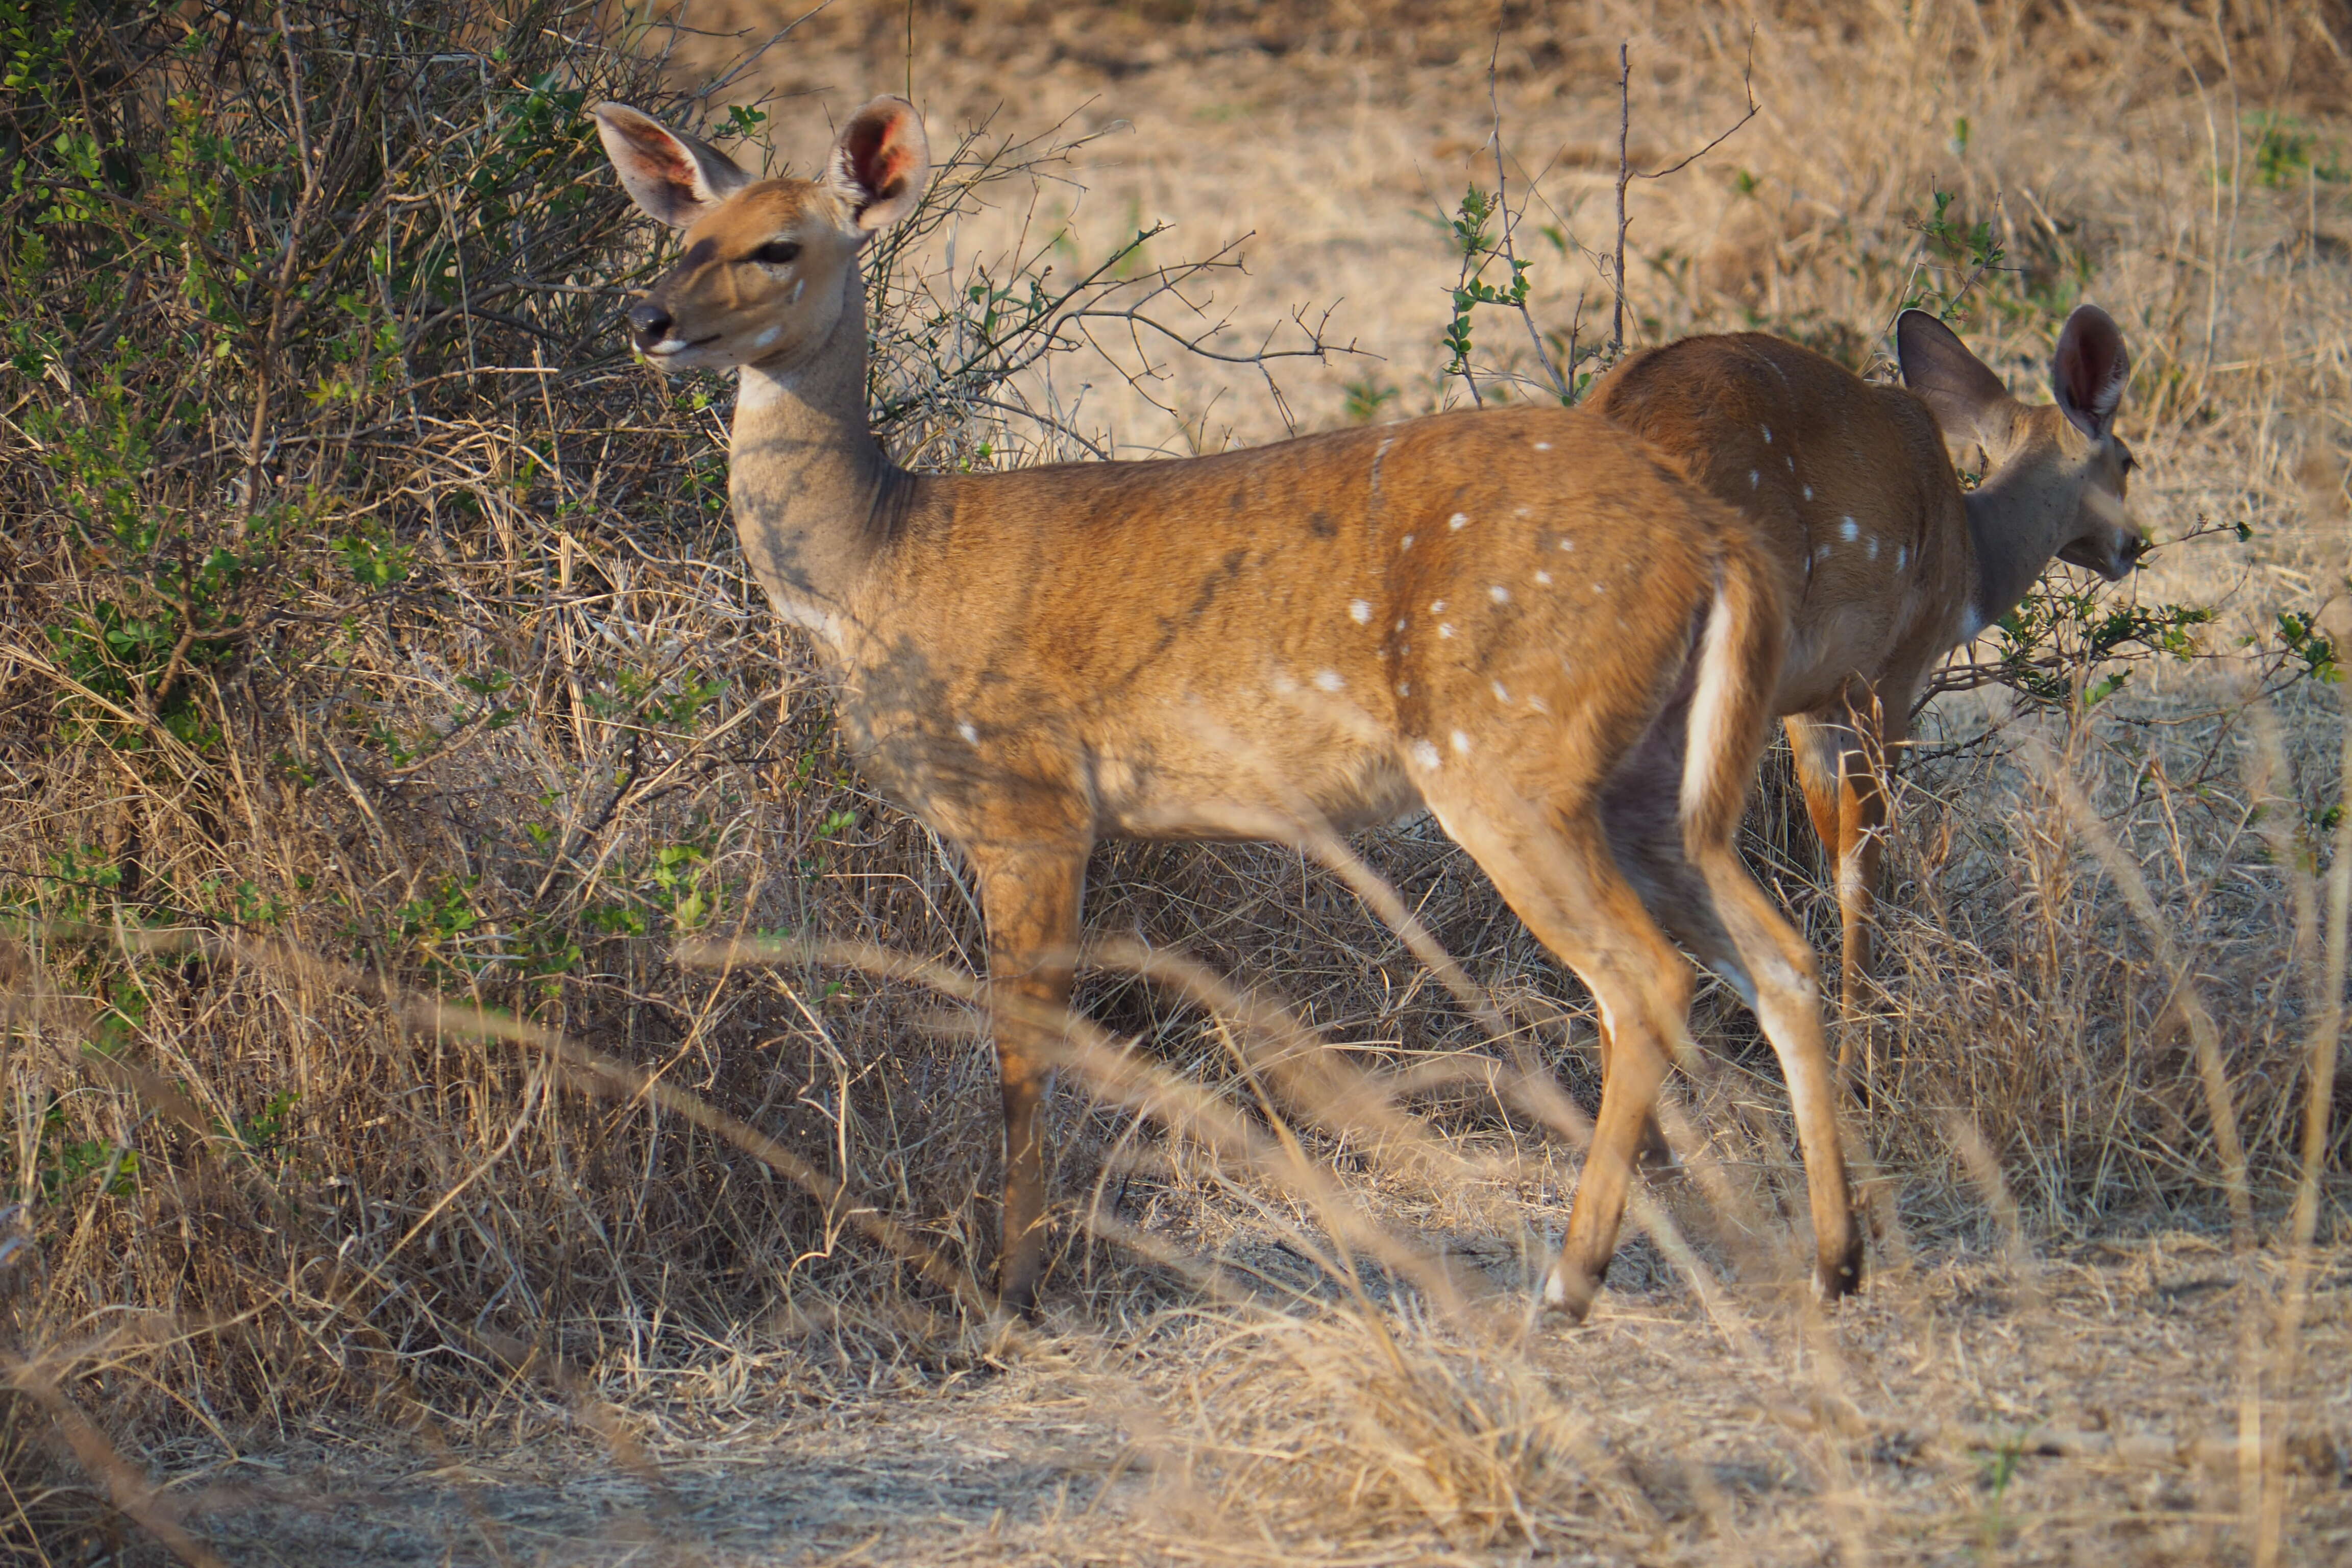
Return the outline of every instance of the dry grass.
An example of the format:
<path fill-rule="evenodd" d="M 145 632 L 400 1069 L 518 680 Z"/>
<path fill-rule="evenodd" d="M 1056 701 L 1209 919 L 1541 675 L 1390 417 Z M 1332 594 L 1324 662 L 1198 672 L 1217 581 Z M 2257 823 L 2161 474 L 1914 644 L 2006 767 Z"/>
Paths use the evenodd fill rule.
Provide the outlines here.
<path fill-rule="evenodd" d="M 546 7 L 449 27 L 404 11 L 264 11 L 176 56 L 160 22 L 88 33 L 72 93 L 3 110 L 18 148 L 79 112 L 146 166 L 28 157 L 0 246 L 13 363 L 0 373 L 0 895 L 10 906 L 1 1093 L 0 1330 L 0 1551 L 33 1562 L 772 1561 L 2326 1561 L 2352 1542 L 2345 1116 L 2305 1132 L 2344 957 L 2337 691 L 2280 675 L 2274 620 L 2343 592 L 2352 186 L 2335 10 L 1832 5 L 1640 10 L 1597 2 L 1554 10 L 1377 5 L 838 6 L 803 23 L 719 96 L 766 103 L 779 146 L 805 160 L 822 118 L 911 78 L 935 137 L 992 116 L 883 279 L 891 440 L 927 464 L 1213 447 L 1336 423 L 1388 386 L 1381 417 L 1467 396 L 1435 372 L 1459 258 L 1433 220 L 1491 172 L 1497 110 L 1516 200 L 1575 244 L 1529 240 L 1538 322 L 1606 320 L 1619 37 L 1633 39 L 1635 163 L 1663 165 L 1737 119 L 1751 37 L 1759 120 L 1686 173 L 1633 186 L 1629 300 L 1639 341 L 1754 321 L 1867 364 L 1907 293 L 1958 284 L 1915 226 L 1939 188 L 2021 268 L 1977 280 L 1963 329 L 2023 387 L 2078 292 L 2115 310 L 2134 348 L 2135 505 L 2160 538 L 2245 521 L 2252 540 L 2187 539 L 2130 592 L 2217 608 L 2200 660 L 2142 662 L 2120 696 L 2021 710 L 2007 687 L 1943 698 L 1907 781 L 1856 1136 L 1873 1154 L 1874 1284 L 1828 1318 L 1802 1300 L 1802 1186 L 1777 1078 L 1744 1012 L 1710 988 L 1696 1022 L 1710 1062 L 1674 1108 L 1688 1173 L 1653 1186 L 1592 1325 L 1560 1336 L 1526 1310 L 1573 1181 L 1591 1076 L 1590 1005 L 1429 825 L 1331 849 L 1116 846 L 1094 868 L 1096 954 L 1053 1114 L 1062 1241 L 1042 1328 L 999 1330 L 984 1315 L 997 1152 L 992 1068 L 967 1006 L 979 930 L 960 868 L 848 771 L 803 655 L 763 617 L 722 515 L 721 384 L 662 384 L 624 359 L 613 313 L 651 261 L 565 91 L 666 107 L 736 45 L 655 34 L 582 46 L 589 15 Z M 1082 296 L 1000 352 L 974 331 L 968 287 L 1093 272 L 1160 214 L 1178 222 Z M 1782 790 L 1766 788 L 1748 847 L 1827 949 L 1833 914 Z M 1131 327 L 1138 309 L 1221 353 L 1354 340 L 1364 354 L 1224 366 Z M 1538 374 L 1518 323 L 1476 317 L 1483 396 Z M 1250 232 L 1248 273 L 1158 270 Z"/>

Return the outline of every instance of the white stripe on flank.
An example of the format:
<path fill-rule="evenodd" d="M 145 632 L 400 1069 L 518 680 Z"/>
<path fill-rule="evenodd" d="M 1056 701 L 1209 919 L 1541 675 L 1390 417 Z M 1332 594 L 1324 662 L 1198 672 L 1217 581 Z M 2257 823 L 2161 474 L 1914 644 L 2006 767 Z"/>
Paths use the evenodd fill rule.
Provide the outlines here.
<path fill-rule="evenodd" d="M 1716 763 L 1727 738 L 1723 731 L 1730 717 L 1733 650 L 1727 603 L 1719 584 L 1713 601 L 1699 655 L 1700 668 L 1686 729 L 1685 753 L 1680 801 L 1681 815 L 1687 823 L 1705 805 Z"/>

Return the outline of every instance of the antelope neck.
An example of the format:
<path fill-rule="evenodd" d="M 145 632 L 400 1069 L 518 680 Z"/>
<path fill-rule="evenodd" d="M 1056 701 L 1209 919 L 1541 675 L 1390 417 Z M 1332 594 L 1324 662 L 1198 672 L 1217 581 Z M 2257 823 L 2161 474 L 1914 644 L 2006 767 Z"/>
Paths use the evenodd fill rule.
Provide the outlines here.
<path fill-rule="evenodd" d="M 2061 544 L 2060 531 L 2075 512 L 2081 486 L 2079 477 L 2063 471 L 2063 458 L 2030 439 L 2000 468 L 1963 499 L 1975 563 L 1969 597 L 1969 637 L 2013 609 L 2044 571 Z"/>
<path fill-rule="evenodd" d="M 866 411 L 866 341 L 862 278 L 854 266 L 845 282 L 845 302 L 829 336 L 797 364 L 785 368 L 747 363 L 740 372 L 739 397 L 730 434 L 730 499 L 746 559 L 782 617 L 835 638 L 852 612 L 853 600 L 890 537 L 892 503 L 911 479 L 889 461 L 871 431 Z"/>

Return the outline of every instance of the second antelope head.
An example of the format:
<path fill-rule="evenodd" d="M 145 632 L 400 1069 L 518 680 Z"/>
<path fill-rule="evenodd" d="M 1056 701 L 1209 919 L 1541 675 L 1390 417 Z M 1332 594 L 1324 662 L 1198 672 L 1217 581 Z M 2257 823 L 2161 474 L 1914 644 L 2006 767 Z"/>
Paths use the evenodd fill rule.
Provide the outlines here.
<path fill-rule="evenodd" d="M 2074 311 L 2063 329 L 2051 365 L 2054 405 L 2030 405 L 2022 402 L 1937 318 L 1917 309 L 1903 312 L 1895 333 L 1904 383 L 1930 408 L 1948 442 L 1959 456 L 1981 447 L 1988 490 L 2007 486 L 2049 508 L 2047 543 L 2058 559 L 2098 573 L 2112 583 L 2126 575 L 2148 542 L 2124 506 L 2128 477 L 2136 460 L 2114 429 L 2115 416 L 2130 374 L 2131 359 L 2114 320 L 2097 307 L 2084 304 Z"/>

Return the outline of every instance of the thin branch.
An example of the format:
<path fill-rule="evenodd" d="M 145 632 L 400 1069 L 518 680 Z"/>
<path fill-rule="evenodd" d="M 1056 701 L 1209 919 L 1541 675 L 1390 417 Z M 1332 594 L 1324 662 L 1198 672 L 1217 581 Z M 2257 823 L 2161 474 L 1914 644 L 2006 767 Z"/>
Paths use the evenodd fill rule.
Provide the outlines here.
<path fill-rule="evenodd" d="M 1612 362 L 1622 357 L 1623 346 L 1623 320 L 1625 291 L 1625 258 L 1627 228 L 1626 193 L 1629 182 L 1628 141 L 1630 123 L 1630 56 L 1628 41 L 1620 40 L 1620 84 L 1621 112 L 1615 200 L 1616 228 L 1612 283 L 1615 297 L 1612 311 L 1611 358 Z"/>
<path fill-rule="evenodd" d="M 1746 100 L 1745 112 L 1739 119 L 1704 146 L 1673 164 L 1658 170 L 1636 174 L 1633 177 L 1652 180 L 1659 179 L 1679 172 L 1721 145 L 1756 116 L 1759 108 L 1753 95 L 1752 76 L 1754 31 L 1751 27 L 1747 60 L 1743 68 L 1743 88 Z M 1623 149 L 1621 132 L 1621 161 Z"/>
<path fill-rule="evenodd" d="M 1519 216 L 1507 201 L 1504 141 L 1496 83 L 1500 37 L 1498 30 L 1488 72 L 1489 98 L 1493 126 L 1490 141 L 1493 149 L 1496 180 L 1496 205 L 1502 216 L 1501 250 L 1516 281 L 1520 272 L 1513 238 Z M 1524 297 L 1515 306 L 1527 330 L 1535 355 L 1562 404 L 1570 400 L 1570 385 L 1549 352 Z"/>

